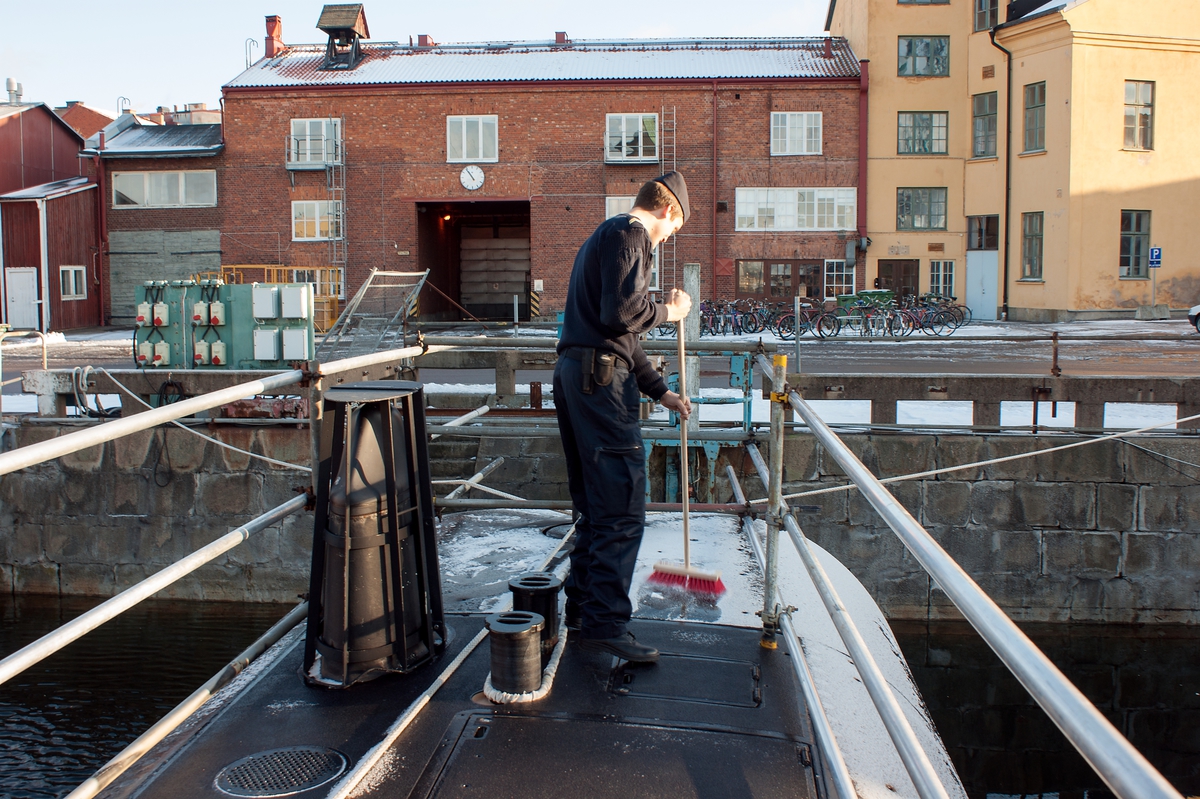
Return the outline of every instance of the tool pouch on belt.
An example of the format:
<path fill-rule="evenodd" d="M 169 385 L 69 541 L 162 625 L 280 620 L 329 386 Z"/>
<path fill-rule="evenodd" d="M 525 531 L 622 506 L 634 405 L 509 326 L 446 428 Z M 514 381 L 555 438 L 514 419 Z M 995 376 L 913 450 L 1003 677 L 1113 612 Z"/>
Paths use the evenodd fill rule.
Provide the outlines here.
<path fill-rule="evenodd" d="M 608 386 L 612 381 L 616 357 L 613 353 L 598 352 L 593 348 L 581 348 L 581 391 L 585 394 L 592 395 L 595 385 Z"/>
<path fill-rule="evenodd" d="M 614 368 L 617 356 L 612 353 L 601 352 L 596 354 L 594 370 L 594 377 L 596 384 L 605 387 L 611 384 L 613 378 Z"/>
<path fill-rule="evenodd" d="M 595 350 L 592 348 L 581 348 L 581 355 L 580 359 L 581 369 L 581 384 L 580 388 L 583 394 L 592 395 L 594 387 L 594 370 Z"/>

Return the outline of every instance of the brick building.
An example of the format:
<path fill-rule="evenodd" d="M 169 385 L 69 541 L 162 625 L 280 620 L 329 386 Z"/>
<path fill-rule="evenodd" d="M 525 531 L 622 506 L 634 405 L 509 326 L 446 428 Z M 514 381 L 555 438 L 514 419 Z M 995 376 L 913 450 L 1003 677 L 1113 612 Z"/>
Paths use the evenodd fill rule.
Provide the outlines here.
<path fill-rule="evenodd" d="M 426 290 L 420 306 L 424 318 L 461 318 L 460 306 L 479 318 L 511 318 L 512 296 L 518 294 L 526 318 L 529 291 L 541 287 L 543 316 L 563 306 L 570 267 L 578 245 L 606 215 L 625 211 L 641 183 L 671 167 L 687 175 L 693 213 L 687 227 L 659 253 L 658 288 L 671 289 L 688 261 L 701 264 L 701 298 L 748 296 L 787 298 L 798 292 L 819 299 L 863 287 L 863 261 L 858 244 L 866 229 L 859 167 L 865 78 L 846 40 L 833 38 L 572 41 L 563 32 L 550 41 L 440 45 L 423 35 L 414 43 L 369 43 L 361 7 L 327 7 L 320 23 L 328 44 L 285 46 L 278 17 L 269 18 L 265 57 L 224 86 L 224 149 L 218 174 L 222 264 L 344 268 L 348 293 L 355 291 L 372 268 L 407 271 L 430 269 L 430 282 L 450 299 Z"/>

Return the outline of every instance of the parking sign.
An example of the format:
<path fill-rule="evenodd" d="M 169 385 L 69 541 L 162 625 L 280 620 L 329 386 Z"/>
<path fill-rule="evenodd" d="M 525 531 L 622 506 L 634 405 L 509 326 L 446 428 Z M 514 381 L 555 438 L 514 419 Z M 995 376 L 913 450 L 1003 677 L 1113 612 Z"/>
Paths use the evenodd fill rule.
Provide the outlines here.
<path fill-rule="evenodd" d="M 1162 247 L 1151 247 L 1149 251 L 1149 268 L 1160 268 L 1162 264 Z"/>

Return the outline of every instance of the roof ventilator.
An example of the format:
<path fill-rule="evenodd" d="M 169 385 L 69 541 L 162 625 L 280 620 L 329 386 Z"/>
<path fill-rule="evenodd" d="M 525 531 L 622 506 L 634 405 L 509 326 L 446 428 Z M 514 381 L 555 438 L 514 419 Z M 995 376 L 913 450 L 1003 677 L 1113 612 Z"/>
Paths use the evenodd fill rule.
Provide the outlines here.
<path fill-rule="evenodd" d="M 324 5 L 317 24 L 318 28 L 330 36 L 321 70 L 350 70 L 355 68 L 362 59 L 360 40 L 369 38 L 369 32 L 362 4 Z"/>

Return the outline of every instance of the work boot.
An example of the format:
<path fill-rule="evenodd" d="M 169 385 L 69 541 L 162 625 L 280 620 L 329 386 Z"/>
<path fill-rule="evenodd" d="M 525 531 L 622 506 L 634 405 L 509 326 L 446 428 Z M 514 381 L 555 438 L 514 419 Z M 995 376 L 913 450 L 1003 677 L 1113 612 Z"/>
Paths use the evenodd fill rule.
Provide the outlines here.
<path fill-rule="evenodd" d="M 657 661 L 659 657 L 658 649 L 637 643 L 632 633 L 627 632 L 621 636 L 605 639 L 581 639 L 580 648 L 586 651 L 609 653 L 621 659 L 633 662 L 651 663 Z"/>
<path fill-rule="evenodd" d="M 564 626 L 569 630 L 577 631 L 581 629 L 581 615 L 579 607 L 577 603 L 571 600 L 567 600 L 565 607 L 565 613 Z"/>

